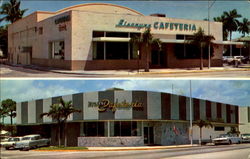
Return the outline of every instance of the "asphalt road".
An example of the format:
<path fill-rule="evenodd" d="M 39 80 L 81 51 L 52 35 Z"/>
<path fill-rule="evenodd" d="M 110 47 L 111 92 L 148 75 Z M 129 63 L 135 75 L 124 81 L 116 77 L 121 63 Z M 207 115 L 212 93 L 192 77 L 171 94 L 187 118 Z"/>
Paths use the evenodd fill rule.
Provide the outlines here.
<path fill-rule="evenodd" d="M 229 145 L 211 146 L 207 146 L 187 148 L 168 149 L 156 150 L 141 150 L 133 151 L 135 150 L 127 151 L 88 151 L 66 152 L 65 151 L 61 152 L 27 151 L 9 150 L 9 151 L 2 150 L 1 155 L 2 159 L 43 159 L 62 159 L 60 158 L 75 159 L 105 159 L 199 159 L 241 159 L 250 159 L 250 144 L 242 144 L 238 145 Z"/>
<path fill-rule="evenodd" d="M 246 71 L 239 71 L 231 70 L 233 71 L 205 72 L 198 72 L 176 73 L 172 72 L 170 73 L 159 73 L 135 74 L 131 74 L 128 72 L 122 73 L 118 71 L 110 71 L 110 73 L 102 73 L 100 70 L 100 73 L 90 73 L 86 71 L 86 74 L 85 72 L 81 74 L 68 74 L 51 72 L 47 71 L 43 71 L 32 69 L 20 67 L 16 67 L 5 65 L 1 65 L 0 68 L 1 68 L 0 73 L 1 78 L 112 78 L 117 77 L 117 78 L 121 77 L 140 78 L 231 78 L 229 79 L 238 78 L 250 78 L 250 70 Z"/>

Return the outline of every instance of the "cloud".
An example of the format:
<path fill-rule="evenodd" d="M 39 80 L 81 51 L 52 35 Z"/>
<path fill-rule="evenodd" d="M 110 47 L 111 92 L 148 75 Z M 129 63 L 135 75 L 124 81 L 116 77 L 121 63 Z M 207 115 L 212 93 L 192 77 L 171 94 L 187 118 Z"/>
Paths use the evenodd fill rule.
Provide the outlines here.
<path fill-rule="evenodd" d="M 48 81 L 25 80 L 2 80 L 1 82 L 0 80 L 1 88 L 1 94 L 0 99 L 3 100 L 9 98 L 10 98 L 18 102 L 36 99 L 47 98 L 49 97 L 62 95 L 71 94 L 78 92 L 75 88 L 66 87 L 59 82 L 56 84 L 51 84 L 50 85 Z"/>
<path fill-rule="evenodd" d="M 219 102 L 243 106 L 247 106 L 250 105 L 250 81 L 242 80 L 235 81 L 233 80 L 192 80 L 192 97 L 204 99 Z M 125 81 L 117 81 L 111 86 L 114 87 L 122 88 L 126 90 L 146 90 L 163 92 L 167 92 L 187 96 L 189 96 L 190 92 L 189 84 L 189 80 L 129 80 Z M 173 90 L 172 88 L 173 85 Z"/>
<path fill-rule="evenodd" d="M 2 100 L 7 98 L 11 98 L 17 101 L 17 102 L 50 97 L 55 96 L 71 94 L 80 92 L 97 91 L 104 90 L 108 88 L 114 87 L 121 88 L 127 90 L 143 90 L 150 91 L 165 92 L 177 94 L 187 96 L 189 96 L 190 92 L 189 86 L 190 82 L 189 80 L 178 80 L 146 79 L 132 79 L 130 80 L 3 80 L 0 82 L 1 86 L 1 94 L 0 99 Z M 250 80 L 192 80 L 192 97 L 204 99 L 219 102 L 237 105 L 248 106 L 250 105 Z"/>

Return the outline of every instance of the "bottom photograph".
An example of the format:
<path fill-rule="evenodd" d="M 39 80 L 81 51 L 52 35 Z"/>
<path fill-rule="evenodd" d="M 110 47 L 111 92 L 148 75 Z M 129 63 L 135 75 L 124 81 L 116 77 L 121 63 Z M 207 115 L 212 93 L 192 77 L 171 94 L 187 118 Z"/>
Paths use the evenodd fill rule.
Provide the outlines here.
<path fill-rule="evenodd" d="M 91 147 L 152 147 L 174 145 L 206 145 L 229 144 L 240 144 L 244 142 L 250 142 L 250 82 L 246 80 L 144 80 L 135 79 L 133 80 L 1 80 L 1 140 L 8 137 L 8 141 L 1 141 L 1 146 L 6 149 L 33 149 L 41 147 L 55 146 L 74 147 L 82 147 L 86 148 Z"/>

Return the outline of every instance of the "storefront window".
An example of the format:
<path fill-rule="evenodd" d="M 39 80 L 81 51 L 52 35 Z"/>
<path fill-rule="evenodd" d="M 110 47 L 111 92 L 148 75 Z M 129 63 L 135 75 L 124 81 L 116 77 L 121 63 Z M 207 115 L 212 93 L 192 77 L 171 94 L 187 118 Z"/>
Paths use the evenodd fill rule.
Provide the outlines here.
<path fill-rule="evenodd" d="M 141 135 L 140 131 L 141 127 L 140 129 L 140 124 L 137 123 L 139 122 L 133 121 L 115 121 L 114 124 L 114 131 L 113 129 L 114 133 L 114 136 L 139 136 Z"/>
<path fill-rule="evenodd" d="M 138 52 L 139 48 L 138 45 L 130 44 L 130 59 L 138 59 Z M 140 51 L 139 54 L 141 54 Z M 139 55 L 139 57 L 140 57 L 140 56 Z"/>
<path fill-rule="evenodd" d="M 104 42 L 94 42 L 93 45 L 93 59 L 96 60 L 103 60 L 104 58 Z"/>
<path fill-rule="evenodd" d="M 138 59 L 138 46 L 136 46 L 132 44 L 129 42 L 93 42 L 93 60 L 105 60 L 103 59 L 110 60 L 121 60 Z M 138 36 L 141 34 L 139 33 L 118 32 L 111 32 L 97 31 L 93 31 L 93 38 L 104 37 L 115 37 L 126 38 L 134 36 Z"/>
<path fill-rule="evenodd" d="M 51 58 L 56 59 L 64 59 L 64 52 L 65 54 L 64 50 L 65 52 L 64 47 L 64 41 L 53 41 L 55 42 L 50 42 L 50 48 Z"/>
<path fill-rule="evenodd" d="M 124 32 L 106 32 L 106 37 L 128 37 L 128 33 Z"/>
<path fill-rule="evenodd" d="M 84 136 L 104 136 L 104 122 L 84 122 L 84 128 L 83 126 L 84 132 Z"/>
<path fill-rule="evenodd" d="M 197 46 L 190 44 L 175 44 L 174 51 L 175 56 L 179 59 L 199 59 L 200 57 L 200 50 Z M 208 46 L 205 46 L 203 49 L 203 59 L 208 59 Z M 213 47 L 210 48 L 211 50 L 210 49 L 211 55 L 212 58 L 214 55 L 213 53 L 214 51 Z"/>
<path fill-rule="evenodd" d="M 126 59 L 127 61 L 128 57 L 128 43 L 126 42 L 106 42 L 106 58 L 107 60 L 118 59 Z"/>

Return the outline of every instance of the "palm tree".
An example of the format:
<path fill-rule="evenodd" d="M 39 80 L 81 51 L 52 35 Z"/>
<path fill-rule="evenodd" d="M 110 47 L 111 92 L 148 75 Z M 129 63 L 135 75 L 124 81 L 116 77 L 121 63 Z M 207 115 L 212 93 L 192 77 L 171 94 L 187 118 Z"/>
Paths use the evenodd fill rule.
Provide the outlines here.
<path fill-rule="evenodd" d="M 212 35 L 210 35 L 206 36 L 204 32 L 200 26 L 198 30 L 195 34 L 194 32 L 192 39 L 189 39 L 188 42 L 189 43 L 192 45 L 193 45 L 197 46 L 200 50 L 200 70 L 204 69 L 203 68 L 203 48 L 209 44 L 210 42 L 211 44 L 211 41 L 215 39 Z"/>
<path fill-rule="evenodd" d="M 245 34 L 249 34 L 250 32 L 250 20 L 249 22 L 247 18 L 243 18 L 243 21 L 241 22 L 239 22 L 239 26 L 238 31 L 242 33 L 243 35 L 244 38 L 245 36 Z"/>
<path fill-rule="evenodd" d="M 0 118 L 2 118 L 2 122 L 4 125 L 4 119 L 7 115 L 6 109 L 5 111 L 3 108 L 0 108 Z"/>
<path fill-rule="evenodd" d="M 212 129 L 213 126 L 211 122 L 206 120 L 196 120 L 198 121 L 194 121 L 193 124 L 198 126 L 200 128 L 200 132 L 199 143 L 201 146 L 202 134 L 202 128 L 205 127 L 209 128 L 210 126 Z"/>
<path fill-rule="evenodd" d="M 64 101 L 61 97 L 60 99 L 60 103 L 62 106 L 63 107 L 62 112 L 62 119 L 64 126 L 65 124 L 64 129 L 64 140 L 65 138 L 64 142 L 65 141 L 64 145 L 66 148 L 67 144 L 67 134 L 65 130 L 67 130 L 67 120 L 71 114 L 76 112 L 80 113 L 81 111 L 82 110 L 75 109 L 72 103 L 72 101 L 67 101 L 69 102 Z"/>
<path fill-rule="evenodd" d="M 222 22 L 223 26 L 223 40 L 227 40 L 228 35 L 228 31 L 227 27 L 228 29 L 227 25 L 228 25 L 226 22 L 225 15 L 221 15 L 220 17 L 215 17 L 213 18 L 215 22 Z"/>
<path fill-rule="evenodd" d="M 158 39 L 152 37 L 154 36 L 152 36 L 150 28 L 148 28 L 143 32 L 144 33 L 139 36 L 136 35 L 132 37 L 130 41 L 134 46 L 138 46 L 139 47 L 138 50 L 140 50 L 140 48 L 144 47 L 146 62 L 145 68 L 145 72 L 149 72 L 149 60 L 150 54 L 152 50 L 152 45 L 155 44 L 157 45 L 158 50 L 161 50 L 161 41 Z"/>
<path fill-rule="evenodd" d="M 4 55 L 6 56 L 7 55 L 8 47 L 7 49 L 8 43 L 8 30 L 7 25 L 5 26 L 0 26 L 0 50 L 2 50 Z"/>
<path fill-rule="evenodd" d="M 57 121 L 59 135 L 58 136 L 59 146 L 61 146 L 61 128 L 64 127 L 63 133 L 64 135 L 65 140 L 64 145 L 66 148 L 67 144 L 67 135 L 65 130 L 67 129 L 67 125 L 66 123 L 68 118 L 71 114 L 76 112 L 80 112 L 80 110 L 75 109 L 73 105 L 72 106 L 72 101 L 67 101 L 69 102 L 64 101 L 61 97 L 58 102 L 58 103 L 51 105 L 50 108 L 49 112 L 42 113 L 40 116 L 42 118 L 44 116 L 50 117 L 55 120 Z"/>
<path fill-rule="evenodd" d="M 239 14 L 238 14 L 236 9 L 234 9 L 228 12 L 224 11 L 223 14 L 225 17 L 225 23 L 226 23 L 225 25 L 230 34 L 230 42 L 232 39 L 232 33 L 233 31 L 237 31 L 239 22 L 237 18 L 243 17 Z"/>
<path fill-rule="evenodd" d="M 0 12 L 1 15 L 5 15 L 6 16 L 2 16 L 4 17 L 0 19 L 0 22 L 4 20 L 7 21 L 11 22 L 12 23 L 22 18 L 23 15 L 27 9 L 21 10 L 20 7 L 20 1 L 15 0 L 11 0 L 8 2 L 3 4 L 0 9 L 1 9 Z"/>

